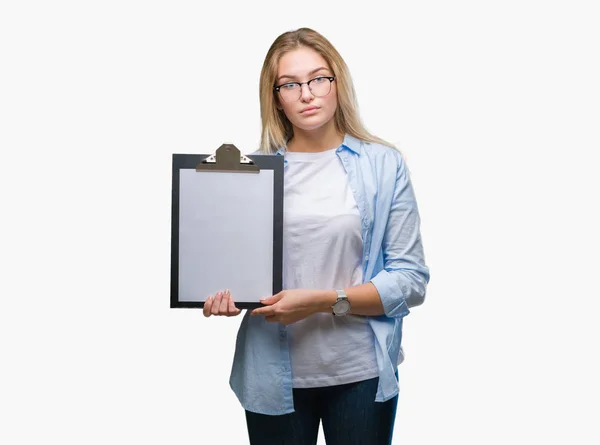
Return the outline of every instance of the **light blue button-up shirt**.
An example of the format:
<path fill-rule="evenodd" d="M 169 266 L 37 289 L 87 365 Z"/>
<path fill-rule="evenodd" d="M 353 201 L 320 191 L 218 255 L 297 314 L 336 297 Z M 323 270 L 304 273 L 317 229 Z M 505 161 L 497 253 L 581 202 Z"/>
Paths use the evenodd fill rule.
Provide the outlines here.
<path fill-rule="evenodd" d="M 366 143 L 347 134 L 336 152 L 346 171 L 361 216 L 363 247 L 363 282 L 373 282 L 381 298 L 385 314 L 367 317 L 374 333 L 376 357 L 379 371 L 379 382 L 375 402 L 383 402 L 398 395 L 397 365 L 404 359 L 401 344 L 403 319 L 409 312 L 409 308 L 423 303 L 430 276 L 425 261 L 420 232 L 420 220 L 417 203 L 406 165 L 400 153 L 392 148 L 374 143 Z M 237 334 L 234 358 L 229 383 L 243 408 L 249 411 L 271 415 L 280 415 L 294 412 L 290 355 L 285 324 L 267 322 L 263 316 L 250 316 L 250 311 L 246 311 Z M 284 150 L 278 150 L 277 155 L 285 155 Z"/>

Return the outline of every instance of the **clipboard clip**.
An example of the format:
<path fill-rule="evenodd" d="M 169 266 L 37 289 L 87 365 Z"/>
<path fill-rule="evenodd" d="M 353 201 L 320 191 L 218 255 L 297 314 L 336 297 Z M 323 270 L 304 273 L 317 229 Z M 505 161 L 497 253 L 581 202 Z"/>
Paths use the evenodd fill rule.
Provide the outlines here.
<path fill-rule="evenodd" d="M 259 167 L 249 158 L 241 153 L 239 149 L 233 144 L 222 144 L 216 151 L 215 153 L 209 156 L 196 165 L 196 171 L 199 172 L 209 171 L 216 172 L 232 172 L 257 173 L 260 171 Z"/>

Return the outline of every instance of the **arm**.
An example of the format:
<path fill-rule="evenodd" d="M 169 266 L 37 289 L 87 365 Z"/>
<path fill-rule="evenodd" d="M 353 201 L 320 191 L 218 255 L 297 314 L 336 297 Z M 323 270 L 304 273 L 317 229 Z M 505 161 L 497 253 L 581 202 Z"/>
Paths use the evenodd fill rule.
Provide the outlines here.
<path fill-rule="evenodd" d="M 407 168 L 402 156 L 398 154 L 398 165 L 396 175 L 395 187 L 392 198 L 390 211 L 382 242 L 384 268 L 371 281 L 377 290 L 381 299 L 385 315 L 389 317 L 402 317 L 409 313 L 409 308 L 423 304 L 426 292 L 426 286 L 430 278 L 429 270 L 425 263 L 420 231 L 420 218 L 417 204 Z"/>
<path fill-rule="evenodd" d="M 382 302 L 376 287 L 370 282 L 352 287 L 344 288 L 351 306 L 350 313 L 357 315 L 373 316 L 380 315 L 384 313 Z M 332 307 L 337 299 L 337 294 L 335 290 L 323 290 L 320 296 L 317 312 L 321 312 L 332 313 Z"/>
<path fill-rule="evenodd" d="M 389 317 L 400 317 L 406 315 L 409 308 L 423 303 L 429 278 L 429 270 L 425 264 L 419 226 L 420 220 L 416 201 L 406 166 L 399 154 L 399 159 L 391 205 L 382 242 L 384 268 L 370 282 L 357 286 L 344 289 L 351 305 L 350 313 L 358 315 L 378 316 L 384 314 Z M 331 307 L 337 299 L 336 290 L 323 290 L 319 296 L 318 312 L 331 312 Z"/>

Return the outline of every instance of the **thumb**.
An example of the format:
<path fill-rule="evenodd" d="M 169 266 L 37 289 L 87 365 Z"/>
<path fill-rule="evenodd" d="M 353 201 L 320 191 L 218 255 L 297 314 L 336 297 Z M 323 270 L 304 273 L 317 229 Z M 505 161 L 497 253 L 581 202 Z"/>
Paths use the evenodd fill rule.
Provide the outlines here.
<path fill-rule="evenodd" d="M 260 302 L 264 304 L 270 305 L 278 302 L 283 296 L 281 292 L 277 294 L 272 296 L 260 299 Z"/>

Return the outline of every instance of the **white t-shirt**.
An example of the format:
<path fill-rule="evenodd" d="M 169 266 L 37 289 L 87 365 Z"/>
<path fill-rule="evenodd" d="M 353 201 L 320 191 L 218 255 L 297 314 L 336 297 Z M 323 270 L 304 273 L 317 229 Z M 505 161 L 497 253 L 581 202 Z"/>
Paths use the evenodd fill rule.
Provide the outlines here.
<path fill-rule="evenodd" d="M 343 166 L 336 153 L 336 148 L 319 153 L 286 152 L 287 165 L 284 180 L 283 288 L 341 289 L 362 284 L 362 263 L 363 247 L 359 212 Z M 293 388 L 304 388 L 338 385 L 372 378 L 378 375 L 373 331 L 364 316 L 348 314 L 339 318 L 331 313 L 318 313 L 287 326 L 291 357 Z"/>

